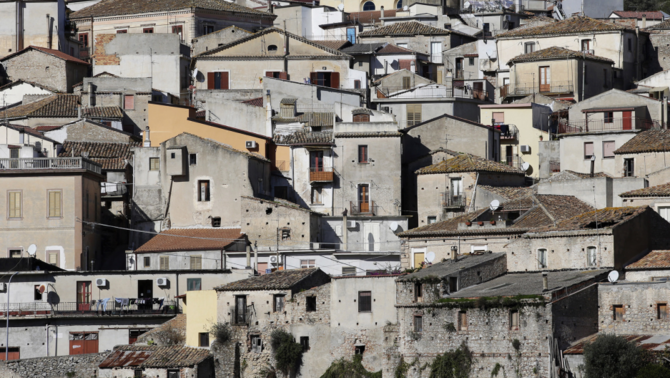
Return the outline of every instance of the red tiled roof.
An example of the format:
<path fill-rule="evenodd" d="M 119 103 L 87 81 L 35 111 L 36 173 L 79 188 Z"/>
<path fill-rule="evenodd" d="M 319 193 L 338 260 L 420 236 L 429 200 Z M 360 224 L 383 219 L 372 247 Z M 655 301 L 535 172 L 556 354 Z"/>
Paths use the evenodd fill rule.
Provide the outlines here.
<path fill-rule="evenodd" d="M 542 25 L 533 27 L 519 28 L 515 29 L 499 34 L 497 38 L 527 37 L 531 36 L 554 35 L 570 35 L 578 33 L 598 32 L 607 31 L 623 31 L 625 30 L 633 32 L 633 30 L 625 26 L 609 22 L 605 22 L 587 17 L 575 16 L 568 19 L 551 24 Z"/>
<path fill-rule="evenodd" d="M 37 126 L 35 129 L 41 132 L 49 131 L 63 127 L 61 126 Z"/>
<path fill-rule="evenodd" d="M 452 30 L 438 28 L 416 21 L 411 21 L 407 22 L 400 22 L 368 30 L 358 35 L 361 37 L 373 37 L 396 36 L 436 35 L 446 35 L 455 34 L 462 35 L 474 38 L 466 34 Z"/>
<path fill-rule="evenodd" d="M 78 157 L 87 152 L 88 158 L 97 163 L 102 165 L 102 170 L 120 170 L 125 168 L 126 162 L 132 160 L 133 153 L 130 148 L 142 145 L 138 142 L 128 143 L 81 142 L 66 141 L 63 144 L 63 148 L 58 157 L 69 157 L 73 156 Z"/>
<path fill-rule="evenodd" d="M 263 107 L 263 97 L 259 97 L 251 99 L 247 100 L 241 102 L 248 105 Z"/>
<path fill-rule="evenodd" d="M 645 15 L 647 20 L 663 20 L 664 18 L 662 11 L 614 11 L 612 13 L 617 15 L 622 18 L 635 18 L 641 20 Z"/>
<path fill-rule="evenodd" d="M 416 174 L 437 174 L 444 173 L 467 172 L 490 172 L 503 173 L 524 174 L 521 170 L 508 165 L 485 159 L 469 154 L 462 154 L 453 158 L 445 160 L 435 164 L 420 169 L 416 171 Z"/>
<path fill-rule="evenodd" d="M 652 152 L 659 152 L 670 151 L 670 129 L 653 129 L 639 133 L 616 150 L 613 152 L 616 154 L 641 153 Z"/>
<path fill-rule="evenodd" d="M 210 357 L 210 353 L 208 349 L 177 346 L 153 346 L 131 345 L 123 345 L 115 349 L 99 366 L 99 368 L 124 368 L 133 367 L 157 368 L 188 367 L 196 365 L 201 362 Z"/>
<path fill-rule="evenodd" d="M 171 229 L 158 234 L 136 250 L 137 253 L 162 252 L 194 251 L 207 250 L 221 250 L 242 238 L 244 235 L 239 228 L 230 229 L 222 228 L 213 228 L 209 229 Z"/>
<path fill-rule="evenodd" d="M 662 268 L 670 268 L 670 251 L 666 250 L 656 250 L 648 253 L 648 254 L 637 261 L 627 266 L 626 265 L 626 270 L 631 269 Z"/>
<path fill-rule="evenodd" d="M 379 55 L 380 54 L 414 54 L 418 52 L 412 50 L 391 44 L 388 44 L 376 53 Z"/>
<path fill-rule="evenodd" d="M 57 50 L 49 49 L 43 47 L 35 46 L 31 45 L 13 54 L 8 55 L 1 59 L 0 61 L 4 61 L 18 55 L 23 53 L 31 49 L 37 50 L 42 52 L 67 61 L 75 63 L 89 65 L 89 63 Z"/>

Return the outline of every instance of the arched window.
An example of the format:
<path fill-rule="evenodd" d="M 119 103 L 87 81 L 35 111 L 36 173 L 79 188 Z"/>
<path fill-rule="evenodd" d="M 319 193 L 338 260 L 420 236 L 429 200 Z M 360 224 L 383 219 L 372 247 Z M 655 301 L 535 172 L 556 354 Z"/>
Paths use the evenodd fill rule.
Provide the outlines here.
<path fill-rule="evenodd" d="M 402 9 L 403 7 L 403 2 L 402 0 L 398 0 L 397 5 L 396 3 L 396 8 L 398 9 Z"/>
<path fill-rule="evenodd" d="M 276 53 L 278 49 L 276 45 L 269 45 L 268 48 L 268 52 L 271 53 Z"/>
<path fill-rule="evenodd" d="M 368 1 L 364 3 L 363 7 L 363 11 L 374 11 L 376 8 L 375 4 L 371 1 Z"/>

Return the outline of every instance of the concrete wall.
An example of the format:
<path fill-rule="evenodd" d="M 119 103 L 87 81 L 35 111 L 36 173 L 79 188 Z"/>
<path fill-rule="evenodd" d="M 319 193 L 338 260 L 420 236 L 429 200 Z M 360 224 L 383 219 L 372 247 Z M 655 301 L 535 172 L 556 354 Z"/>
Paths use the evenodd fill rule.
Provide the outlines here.
<path fill-rule="evenodd" d="M 615 157 L 604 157 L 603 149 L 605 142 L 614 142 L 616 150 L 637 135 L 637 131 L 623 131 L 613 132 L 573 134 L 563 134 L 560 138 L 560 165 L 561 170 L 569 170 L 581 173 L 589 173 L 591 168 L 591 159 L 584 156 L 585 147 L 584 143 L 588 142 L 593 143 L 593 152 L 596 157 L 594 168 L 594 172 L 601 172 L 613 176 L 619 176 L 617 171 L 619 170 L 615 164 Z"/>
<path fill-rule="evenodd" d="M 244 29 L 235 26 L 231 26 L 193 39 L 193 57 L 209 50 L 215 49 L 219 47 L 246 37 L 250 36 L 252 33 Z"/>
<path fill-rule="evenodd" d="M 620 177 L 624 177 L 624 163 L 625 159 L 633 159 L 634 163 L 634 177 L 642 178 L 646 176 L 662 170 L 668 167 L 667 161 L 670 157 L 668 151 L 662 152 L 641 153 L 631 154 L 615 154 L 615 176 Z"/>
<path fill-rule="evenodd" d="M 271 137 L 273 132 L 267 129 L 267 112 L 265 108 L 234 101 L 219 101 L 213 99 L 205 101 L 204 107 L 207 112 L 206 118 L 208 121 L 217 123 L 243 130 Z"/>
<path fill-rule="evenodd" d="M 552 175 L 551 166 L 552 161 L 561 163 L 560 154 L 560 141 L 541 141 L 538 143 L 539 177 L 541 179 L 547 178 Z"/>
<path fill-rule="evenodd" d="M 657 121 L 661 123 L 661 119 L 668 119 L 667 114 L 663 116 L 663 107 L 661 102 L 650 98 L 628 93 L 618 90 L 609 90 L 580 103 L 573 105 L 569 108 L 569 119 L 574 122 L 585 121 L 586 114 L 581 111 L 592 108 L 615 108 L 620 107 L 624 108 L 631 107 L 645 107 L 648 109 L 635 110 L 634 117 Z M 604 113 L 589 113 L 589 120 L 594 120 L 598 117 L 604 117 Z"/>
<path fill-rule="evenodd" d="M 558 180 L 544 181 L 539 183 L 537 189 L 538 194 L 551 194 L 560 195 L 569 193 L 584 202 L 599 209 L 610 207 L 619 207 L 624 204 L 619 194 L 636 189 L 641 189 L 647 186 L 645 179 L 641 178 L 619 178 L 595 177 L 591 178 L 572 180 Z"/>
<path fill-rule="evenodd" d="M 357 107 L 362 106 L 360 93 L 312 85 L 265 77 L 267 78 L 263 78 L 262 92 L 264 96 L 269 89 L 271 93 L 271 103 L 273 109 L 279 109 L 281 99 L 289 97 L 298 98 L 298 108 L 304 102 L 309 106 L 313 106 L 317 109 L 321 106 L 339 103 L 346 104 Z M 264 100 L 264 106 L 267 106 L 267 97 Z M 337 107 L 333 107 L 334 111 L 339 114 Z M 316 68 L 321 63 L 315 63 Z M 343 80 L 341 74 L 341 81 Z"/>
<path fill-rule="evenodd" d="M 466 119 L 471 121 L 478 122 L 479 118 L 478 111 L 478 105 L 482 103 L 481 101 L 464 99 L 440 99 L 440 100 L 429 98 L 418 98 L 413 100 L 407 99 L 377 99 L 374 103 L 378 110 L 386 111 L 384 108 L 388 107 L 388 111 L 395 116 L 400 128 L 404 128 L 408 126 L 407 119 L 407 105 L 420 103 L 422 112 L 421 117 L 421 121 L 429 120 L 440 116 L 446 114 Z"/>
<path fill-rule="evenodd" d="M 62 93 L 71 93 L 73 85 L 82 81 L 88 72 L 89 66 L 85 64 L 72 63 L 37 50 L 32 49 L 3 61 L 1 75 L 11 82 L 19 80 L 34 82 L 56 90 Z M 46 23 L 42 19 L 40 23 Z"/>
<path fill-rule="evenodd" d="M 17 104 L 23 101 L 25 95 L 50 95 L 54 93 L 50 90 L 44 89 L 38 86 L 27 83 L 21 83 L 11 87 L 0 90 L 0 98 L 3 102 L 1 107 Z"/>

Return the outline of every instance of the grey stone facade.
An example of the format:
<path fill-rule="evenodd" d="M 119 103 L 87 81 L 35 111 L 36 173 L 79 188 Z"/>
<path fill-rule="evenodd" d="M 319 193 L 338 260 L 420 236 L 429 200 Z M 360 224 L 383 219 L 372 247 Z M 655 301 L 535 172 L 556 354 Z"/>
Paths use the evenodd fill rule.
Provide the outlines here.
<path fill-rule="evenodd" d="M 76 62 L 63 59 L 33 48 L 28 48 L 24 52 L 3 58 L 1 62 L 0 76 L 9 82 L 20 80 L 37 83 L 46 87 L 54 89 L 61 93 L 71 93 L 73 86 L 77 83 L 82 81 L 89 71 L 89 66 L 83 62 Z"/>
<path fill-rule="evenodd" d="M 0 375 L 7 378 L 27 378 L 31 377 L 54 378 L 60 378 L 67 377 L 71 374 L 76 377 L 92 377 L 96 376 L 98 369 L 98 365 L 107 357 L 108 353 L 99 353 L 95 354 L 86 354 L 71 356 L 47 357 L 16 360 L 11 360 L 7 363 L 4 362 L 0 363 Z"/>

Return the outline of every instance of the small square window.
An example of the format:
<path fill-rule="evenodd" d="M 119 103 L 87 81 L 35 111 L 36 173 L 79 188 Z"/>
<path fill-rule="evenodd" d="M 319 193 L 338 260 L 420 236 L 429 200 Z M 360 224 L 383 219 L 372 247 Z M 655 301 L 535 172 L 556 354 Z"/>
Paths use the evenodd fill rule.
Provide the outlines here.
<path fill-rule="evenodd" d="M 421 332 L 423 331 L 422 322 L 422 316 L 414 316 L 414 320 L 413 318 L 414 324 L 414 332 Z"/>
<path fill-rule="evenodd" d="M 134 104 L 134 95 L 125 95 L 124 98 L 124 109 L 127 110 L 133 110 L 135 109 Z"/>
<path fill-rule="evenodd" d="M 210 346 L 209 339 L 209 333 L 205 332 L 201 332 L 203 333 L 199 333 L 199 346 L 202 347 L 208 347 Z"/>
<path fill-rule="evenodd" d="M 143 376 L 143 370 L 141 369 L 135 369 L 134 372 L 134 377 L 137 378 L 142 378 Z"/>
<path fill-rule="evenodd" d="M 436 216 L 428 216 L 427 218 L 427 222 L 428 224 L 432 224 L 436 223 L 436 218 L 437 220 Z"/>
<path fill-rule="evenodd" d="M 310 348 L 309 341 L 309 337 L 307 336 L 301 336 L 300 339 L 300 345 L 301 343 L 303 353 L 309 350 Z"/>
<path fill-rule="evenodd" d="M 198 270 L 202 269 L 202 256 L 198 255 L 194 256 L 190 256 L 190 269 L 194 270 Z"/>
<path fill-rule="evenodd" d="M 145 269 L 146 268 L 149 268 L 151 265 L 151 258 L 149 256 L 145 256 L 143 260 Z"/>
<path fill-rule="evenodd" d="M 356 268 L 354 267 L 342 267 L 342 276 L 355 276 L 356 274 Z"/>
<path fill-rule="evenodd" d="M 306 297 L 306 311 L 309 312 L 313 312 L 317 311 L 317 306 L 316 297 L 312 296 L 313 297 Z"/>
<path fill-rule="evenodd" d="M 153 171 L 158 171 L 160 166 L 160 162 L 159 158 L 151 158 L 149 159 L 150 163 L 150 170 Z"/>
<path fill-rule="evenodd" d="M 469 65 L 470 66 L 474 66 L 475 64 L 475 58 L 473 57 L 469 57 L 468 61 Z"/>
<path fill-rule="evenodd" d="M 197 154 L 189 154 L 189 161 L 190 165 L 196 165 L 197 163 Z"/>
<path fill-rule="evenodd" d="M 12 258 L 21 258 L 22 256 L 22 250 L 18 250 L 19 249 L 15 250 L 9 250 L 9 257 Z"/>
<path fill-rule="evenodd" d="M 423 284 L 419 282 L 418 282 L 414 284 L 415 298 L 415 302 L 422 302 L 423 300 Z"/>
<path fill-rule="evenodd" d="M 285 228 L 281 230 L 281 240 L 283 241 L 292 239 L 291 238 L 291 233 L 289 228 Z"/>
<path fill-rule="evenodd" d="M 197 291 L 201 290 L 201 279 L 199 278 L 190 278 L 188 279 L 187 280 L 187 291 Z"/>
<path fill-rule="evenodd" d="M 623 321 L 624 317 L 624 309 L 623 305 L 614 305 L 612 306 L 613 310 L 613 320 L 618 321 Z"/>

